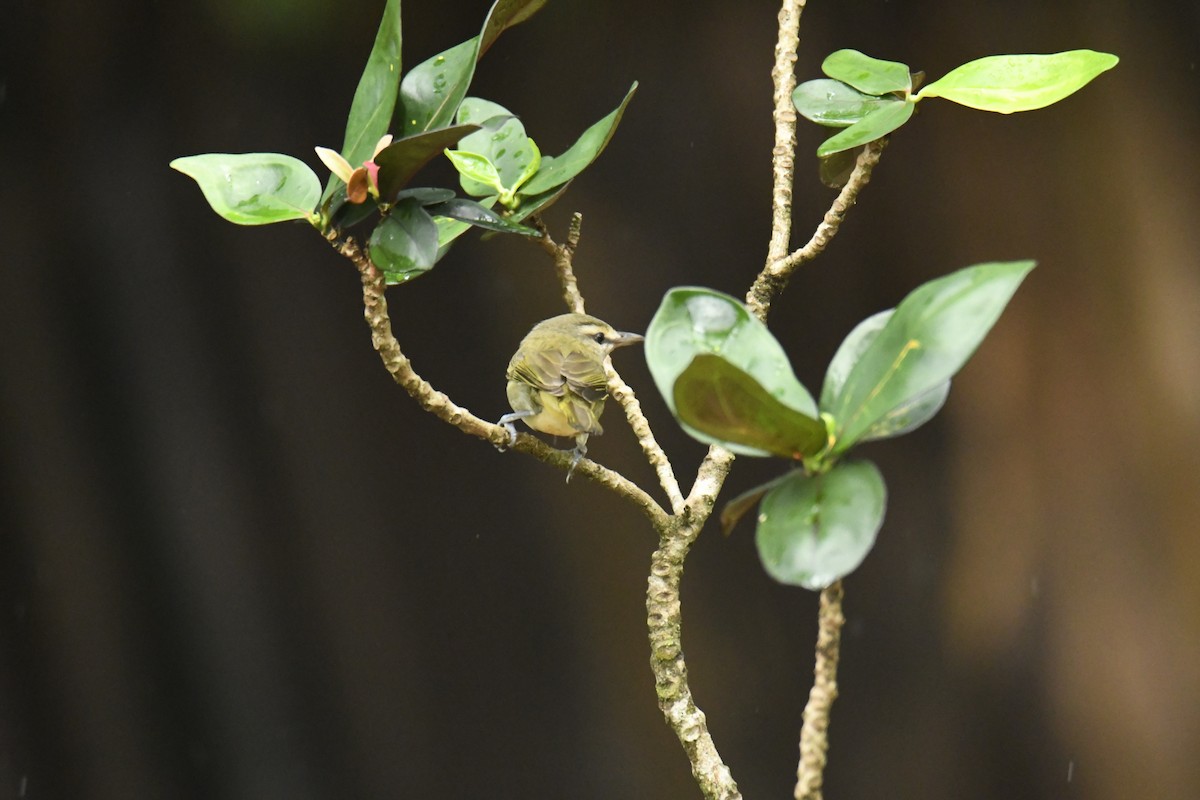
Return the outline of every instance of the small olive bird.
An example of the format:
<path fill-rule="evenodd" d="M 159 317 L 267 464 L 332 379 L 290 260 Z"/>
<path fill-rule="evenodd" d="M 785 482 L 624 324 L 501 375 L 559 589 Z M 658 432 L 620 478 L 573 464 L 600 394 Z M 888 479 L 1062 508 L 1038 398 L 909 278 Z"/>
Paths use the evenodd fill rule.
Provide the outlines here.
<path fill-rule="evenodd" d="M 587 452 L 586 443 L 589 435 L 601 435 L 603 430 L 599 422 L 607 396 L 605 363 L 613 349 L 643 341 L 642 335 L 618 331 L 600 319 L 580 313 L 567 313 L 539 322 L 522 340 L 507 369 L 507 396 L 513 412 L 502 417 L 497 423 L 506 427 L 514 444 L 517 434 L 513 423 L 520 419 L 531 429 L 556 436 L 574 436 L 576 444 L 571 470 Z"/>

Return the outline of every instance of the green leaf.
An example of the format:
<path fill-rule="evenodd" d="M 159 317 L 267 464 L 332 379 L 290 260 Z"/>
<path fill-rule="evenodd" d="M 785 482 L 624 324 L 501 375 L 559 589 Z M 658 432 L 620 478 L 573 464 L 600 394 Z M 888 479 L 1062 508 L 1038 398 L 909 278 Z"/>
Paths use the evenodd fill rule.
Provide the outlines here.
<path fill-rule="evenodd" d="M 785 352 L 767 328 L 733 297 L 708 289 L 696 287 L 678 287 L 668 291 L 647 330 L 645 348 L 647 362 L 656 385 L 673 414 L 678 414 L 675 404 L 674 383 L 698 354 L 717 354 L 752 377 L 773 397 L 798 413 L 817 418 L 817 408 L 812 396 L 796 378 Z M 688 433 L 702 442 L 719 443 L 715 438 L 681 422 Z M 758 456 L 771 455 L 767 450 L 743 446 L 730 446 L 734 452 Z"/>
<path fill-rule="evenodd" d="M 1033 261 L 982 263 L 929 282 L 910 293 L 862 351 L 837 392 L 831 389 L 822 409 L 833 416 L 834 453 L 840 453 L 870 434 L 873 428 L 899 407 L 915 403 L 958 372 L 989 331 L 1027 273 L 1035 266 Z"/>
<path fill-rule="evenodd" d="M 465 96 L 473 76 L 478 53 L 478 37 L 474 37 L 420 63 L 406 74 L 400 84 L 400 101 L 403 112 L 403 134 L 407 136 L 449 125 L 460 103 Z"/>
<path fill-rule="evenodd" d="M 379 167 L 378 181 L 381 199 L 385 202 L 391 202 L 423 166 L 448 147 L 458 142 L 461 138 L 478 130 L 478 125 L 458 125 L 415 134 L 395 141 L 381 151 L 373 160 Z"/>
<path fill-rule="evenodd" d="M 287 155 L 270 153 L 254 153 L 238 154 L 210 153 L 174 159 L 169 166 L 196 181 L 213 210 L 228 221 L 245 225 L 258 225 L 298 219 L 308 219 L 319 201 L 321 193 L 320 180 L 304 162 Z"/>
<path fill-rule="evenodd" d="M 472 188 L 482 188 L 482 193 L 499 193 L 504 191 L 504 186 L 496 166 L 484 155 L 477 153 L 460 150 L 446 150 L 445 154 L 451 161 L 457 171 L 461 174 L 465 192 L 469 180 L 472 184 Z"/>
<path fill-rule="evenodd" d="M 474 183 L 462 182 L 464 192 L 476 196 L 482 196 L 498 191 L 502 194 L 501 203 L 506 192 L 511 195 L 536 171 L 541 162 L 541 155 L 535 143 L 526 134 L 523 123 L 502 106 L 493 102 L 474 97 L 463 100 L 456 118 L 459 123 L 471 123 L 482 126 L 480 130 L 462 139 L 458 146 L 459 152 L 467 151 L 484 156 L 497 169 L 500 185 L 494 188 L 485 181 L 471 177 Z"/>
<path fill-rule="evenodd" d="M 407 282 L 429 270 L 435 264 L 438 247 L 438 229 L 432 218 L 414 198 L 400 201 L 375 229 L 369 241 L 369 254 L 372 261 L 384 274 L 389 285 Z"/>
<path fill-rule="evenodd" d="M 540 236 L 539 232 L 535 229 L 515 223 L 476 202 L 461 198 L 457 198 L 427 207 L 427 212 L 437 217 L 443 217 L 461 221 L 473 226 L 504 233 L 512 233 L 530 236 Z"/>
<path fill-rule="evenodd" d="M 396 197 L 397 201 L 412 197 L 421 205 L 427 207 L 454 199 L 455 194 L 452 190 L 432 187 L 415 187 L 401 190 Z"/>
<path fill-rule="evenodd" d="M 611 139 L 629 103 L 637 89 L 638 85 L 635 81 L 618 107 L 613 111 L 587 129 L 567 151 L 557 157 L 543 157 L 540 169 L 522 190 L 524 195 L 539 195 L 571 180 L 597 159 Z"/>
<path fill-rule="evenodd" d="M 370 158 L 379 139 L 388 132 L 396 103 L 401 73 L 401 0 L 387 0 L 375 41 L 355 93 L 347 121 L 342 154 L 351 165 L 357 167 Z M 340 179 L 330 176 L 321 200 L 329 198 Z"/>
<path fill-rule="evenodd" d="M 497 0 L 490 9 L 479 36 L 474 37 L 423 62 L 409 72 L 400 84 L 400 100 L 403 111 L 403 131 L 406 136 L 418 132 L 444 127 L 452 120 L 472 81 L 477 61 L 503 31 L 529 18 L 545 4 L 546 0 Z"/>
<path fill-rule="evenodd" d="M 445 255 L 453 241 L 471 229 L 471 223 L 448 217 L 434 216 L 438 231 L 438 253 L 436 258 L 438 262 Z M 490 210 L 498 201 L 498 196 L 493 195 L 478 202 L 480 206 Z"/>
<path fill-rule="evenodd" d="M 1114 67 L 1120 61 L 1116 55 L 1088 50 L 1075 50 L 1055 54 L 1005 55 L 985 57 L 960 66 L 942 78 L 926 86 L 916 95 L 917 99 L 939 97 L 973 108 L 1005 114 L 1042 108 L 1065 98 L 1081 88 L 1100 74 Z"/>
<path fill-rule="evenodd" d="M 547 0 L 497 0 L 490 9 L 482 29 L 480 39 L 479 56 L 486 52 L 503 31 L 529 19 L 546 4 Z"/>
<path fill-rule="evenodd" d="M 868 95 L 883 95 L 895 92 L 908 93 L 911 88 L 911 77 L 909 67 L 903 63 L 876 59 L 853 49 L 843 49 L 830 54 L 822 63 L 822 70 L 828 77 L 842 82 Z"/>
<path fill-rule="evenodd" d="M 702 353 L 697 355 L 675 381 L 673 391 L 676 414 L 681 422 L 715 439 L 728 449 L 738 445 L 797 460 L 815 455 L 826 445 L 826 431 L 823 422 L 785 406 L 751 376 L 717 355 Z"/>
<path fill-rule="evenodd" d="M 509 213 L 508 218 L 518 222 L 548 208 L 562 196 L 570 184 L 564 184 L 537 195 L 528 196 L 524 194 L 519 196 L 520 205 Z"/>
<path fill-rule="evenodd" d="M 756 537 L 757 549 L 765 570 L 777 581 L 814 590 L 822 589 L 856 569 L 873 547 L 885 513 L 886 491 L 883 479 L 877 468 L 869 462 L 840 463 L 822 475 L 808 476 L 796 470 L 763 497 L 760 507 Z"/>
<path fill-rule="evenodd" d="M 864 94 L 840 81 L 829 79 L 809 80 L 798 86 L 793 93 L 793 103 L 800 114 L 811 121 L 827 127 L 843 128 L 859 122 L 872 111 L 896 102 L 895 98 L 886 98 Z"/>
<path fill-rule="evenodd" d="M 763 496 L 773 488 L 791 477 L 793 473 L 789 472 L 761 485 L 757 486 L 742 493 L 728 502 L 723 508 L 720 514 L 720 522 L 723 536 L 729 536 L 740 520 L 761 500 Z"/>
<path fill-rule="evenodd" d="M 823 158 L 844 150 L 851 149 L 879 139 L 905 124 L 913 114 L 914 104 L 904 100 L 892 100 L 870 112 L 861 120 L 828 139 L 819 146 L 817 152 L 818 157 Z"/>
<path fill-rule="evenodd" d="M 847 184 L 857 163 L 858 156 L 866 146 L 840 151 L 818 159 L 818 176 L 822 184 L 831 188 L 840 189 Z"/>
<path fill-rule="evenodd" d="M 826 411 L 834 404 L 854 366 L 884 327 L 894 313 L 892 309 L 875 314 L 858 324 L 842 343 L 828 367 L 821 395 L 820 407 Z M 944 404 L 950 389 L 950 381 L 947 380 L 895 407 L 878 420 L 865 432 L 859 441 L 867 441 L 894 437 L 915 430 L 934 416 Z"/>

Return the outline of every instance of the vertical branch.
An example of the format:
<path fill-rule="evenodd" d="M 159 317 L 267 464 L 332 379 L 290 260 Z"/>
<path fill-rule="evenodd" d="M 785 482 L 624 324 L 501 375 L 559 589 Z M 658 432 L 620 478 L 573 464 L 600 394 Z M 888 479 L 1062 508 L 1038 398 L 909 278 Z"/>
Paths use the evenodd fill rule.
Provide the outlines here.
<path fill-rule="evenodd" d="M 584 301 L 580 292 L 573 269 L 573 256 L 578 246 L 581 233 L 582 214 L 575 212 L 572 216 L 566 241 L 562 246 L 554 242 L 550 235 L 547 227 L 539 215 L 535 215 L 529 220 L 541 234 L 539 241 L 544 249 L 553 256 L 556 272 L 563 291 L 564 302 L 571 313 L 585 313 Z"/>
<path fill-rule="evenodd" d="M 813 684 L 804 712 L 800 743 L 800 757 L 794 794 L 795 800 L 822 800 L 823 774 L 827 759 L 829 718 L 832 705 L 838 694 L 837 679 L 841 630 L 845 620 L 842 611 L 843 588 L 840 579 L 823 590 L 820 597 L 819 626 Z"/>
<path fill-rule="evenodd" d="M 775 63 L 772 71 L 774 111 L 775 139 L 772 154 L 773 183 L 772 194 L 772 229 L 767 258 L 767 267 L 788 254 L 791 233 L 793 184 L 796 143 L 796 112 L 791 98 L 796 86 L 794 69 L 799 42 L 799 23 L 805 4 L 804 0 L 784 0 L 778 16 L 778 36 L 775 51 Z"/>

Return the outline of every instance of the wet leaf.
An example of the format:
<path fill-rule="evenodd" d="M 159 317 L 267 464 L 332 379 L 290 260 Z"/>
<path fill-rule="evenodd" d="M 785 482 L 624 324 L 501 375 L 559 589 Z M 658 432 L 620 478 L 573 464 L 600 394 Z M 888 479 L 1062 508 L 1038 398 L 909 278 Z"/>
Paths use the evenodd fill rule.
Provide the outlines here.
<path fill-rule="evenodd" d="M 300 160 L 283 154 L 265 153 L 230 154 L 211 153 L 179 158 L 169 163 L 171 167 L 195 180 L 214 211 L 227 220 L 241 225 L 257 225 L 309 218 L 319 201 L 321 193 L 320 181 L 312 169 Z"/>
<path fill-rule="evenodd" d="M 816 79 L 800 84 L 793 93 L 793 103 L 800 114 L 811 121 L 827 127 L 843 128 L 859 122 L 872 111 L 895 102 L 895 98 L 886 98 L 864 94 L 838 80 L 826 79 Z"/>
<path fill-rule="evenodd" d="M 435 264 L 438 248 L 438 229 L 432 218 L 416 200 L 408 199 L 397 204 L 375 229 L 369 241 L 369 254 L 372 261 L 384 274 L 389 285 L 407 282 L 429 270 Z"/>
<path fill-rule="evenodd" d="M 855 570 L 873 547 L 885 513 L 886 491 L 883 479 L 877 468 L 869 462 L 840 463 L 823 474 L 808 476 L 796 470 L 768 491 L 761 501 L 756 532 L 756 545 L 764 568 L 776 581 L 818 591 Z"/>

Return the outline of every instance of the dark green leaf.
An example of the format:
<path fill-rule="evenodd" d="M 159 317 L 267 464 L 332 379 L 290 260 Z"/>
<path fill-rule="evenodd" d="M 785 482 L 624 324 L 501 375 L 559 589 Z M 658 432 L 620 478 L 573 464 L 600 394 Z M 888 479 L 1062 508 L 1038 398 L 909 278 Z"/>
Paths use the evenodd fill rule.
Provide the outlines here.
<path fill-rule="evenodd" d="M 826 157 L 840 151 L 851 149 L 879 139 L 905 124 L 913 114 L 914 104 L 904 100 L 889 100 L 886 104 L 870 112 L 861 120 L 828 139 L 819 146 L 817 152 L 818 157 Z"/>
<path fill-rule="evenodd" d="M 822 422 L 788 407 L 773 396 L 751 376 L 717 355 L 702 353 L 697 355 L 675 381 L 673 392 L 676 413 L 680 421 L 713 438 L 727 448 L 740 445 L 782 457 L 797 460 L 815 455 L 826 444 L 826 431 Z"/>
<path fill-rule="evenodd" d="M 453 241 L 471 229 L 472 224 L 448 217 L 441 217 L 435 216 L 434 220 L 438 229 L 438 252 L 436 260 L 440 261 L 448 251 Z M 479 201 L 480 206 L 491 210 L 498 201 L 498 197 L 494 195 Z"/>
<path fill-rule="evenodd" d="M 416 200 L 409 199 L 396 204 L 390 213 L 376 228 L 369 240 L 369 254 L 372 261 L 384 274 L 389 285 L 406 282 L 428 271 L 435 263 L 438 247 L 438 229 L 431 217 Z"/>
<path fill-rule="evenodd" d="M 840 189 L 846 185 L 857 163 L 857 159 L 864 147 L 859 147 L 840 151 L 818 159 L 819 173 L 819 178 L 822 184 L 831 188 Z"/>
<path fill-rule="evenodd" d="M 790 477 L 791 473 L 787 473 L 764 484 L 755 487 L 740 494 L 725 505 L 720 514 L 720 522 L 723 536 L 729 536 L 738 523 L 762 498 L 767 492 Z"/>
<path fill-rule="evenodd" d="M 450 124 L 460 103 L 465 96 L 473 76 L 477 57 L 478 37 L 474 37 L 419 64 L 406 74 L 400 84 L 400 101 L 403 113 L 403 132 L 405 136 L 445 127 Z"/>
<path fill-rule="evenodd" d="M 474 37 L 429 59 L 416 67 L 405 76 L 400 87 L 400 100 L 403 111 L 403 131 L 405 135 L 447 126 L 452 120 L 472 81 L 477 61 L 503 31 L 528 19 L 545 4 L 546 0 L 497 0 L 490 9 L 479 36 Z"/>
<path fill-rule="evenodd" d="M 257 225 L 308 218 L 318 204 L 321 193 L 320 183 L 315 173 L 304 162 L 287 155 L 267 153 L 228 154 L 212 153 L 174 159 L 169 166 L 196 181 L 213 210 L 228 221 L 245 225 Z"/>
<path fill-rule="evenodd" d="M 398 201 L 413 197 L 421 206 L 427 206 L 445 202 L 454 198 L 455 194 L 452 190 L 432 187 L 416 187 L 401 190 L 395 199 Z"/>
<path fill-rule="evenodd" d="M 939 97 L 973 108 L 1006 114 L 1037 109 L 1058 102 L 1081 88 L 1103 72 L 1112 68 L 1120 61 L 1115 55 L 1089 50 L 1075 50 L 1055 54 L 1005 55 L 985 57 L 962 65 L 920 91 L 916 98 Z"/>
<path fill-rule="evenodd" d="M 364 202 L 357 204 L 347 202 L 346 194 L 346 186 L 339 182 L 330 199 L 328 209 L 329 218 L 334 229 L 341 230 L 347 229 L 365 220 L 378 211 L 375 201 L 369 196 Z"/>
<path fill-rule="evenodd" d="M 467 135 L 480 129 L 475 125 L 457 125 L 416 134 L 396 140 L 377 155 L 374 160 L 379 167 L 378 181 L 381 199 L 385 202 L 391 202 L 423 166 L 441 152 Z"/>
<path fill-rule="evenodd" d="M 397 93 L 401 72 L 401 0 L 387 0 L 375 41 L 355 93 L 347 122 L 344 142 L 341 153 L 352 166 L 356 167 L 370 159 L 380 138 L 388 132 L 397 100 Z M 340 179 L 331 175 L 321 199 L 329 198 Z"/>
<path fill-rule="evenodd" d="M 873 547 L 885 513 L 886 491 L 882 476 L 871 462 L 840 463 L 822 475 L 808 476 L 796 470 L 762 497 L 755 540 L 761 560 L 769 575 L 779 582 L 818 591 L 855 570 Z"/>
<path fill-rule="evenodd" d="M 547 209 L 563 195 L 570 184 L 568 183 L 534 196 L 521 195 L 520 200 L 520 205 L 509 214 L 509 218 L 518 222 Z"/>
<path fill-rule="evenodd" d="M 793 103 L 800 114 L 811 121 L 827 127 L 843 128 L 858 122 L 873 110 L 895 102 L 895 98 L 885 98 L 864 94 L 840 81 L 829 79 L 816 79 L 800 84 L 793 93 Z"/>
<path fill-rule="evenodd" d="M 505 233 L 513 233 L 530 236 L 540 236 L 537 230 L 511 221 L 476 202 L 461 198 L 456 198 L 436 205 L 428 206 L 427 211 L 432 215 L 454 219 L 479 227 Z"/>
<path fill-rule="evenodd" d="M 873 427 L 898 408 L 918 402 L 922 396 L 948 381 L 964 364 L 988 332 L 1033 264 L 1032 261 L 986 263 L 970 267 L 924 284 L 909 294 L 861 352 L 837 392 L 831 390 L 822 408 L 834 417 L 835 454 L 842 452 L 869 434 Z"/>
<path fill-rule="evenodd" d="M 847 84 L 868 95 L 883 95 L 895 92 L 908 93 L 911 87 L 911 77 L 909 67 L 902 63 L 876 59 L 853 49 L 843 49 L 830 54 L 822 64 L 822 71 L 829 77 Z"/>
<path fill-rule="evenodd" d="M 739 369 L 748 373 L 775 398 L 793 410 L 811 417 L 817 417 L 816 404 L 804 386 L 796 379 L 787 356 L 770 331 L 737 300 L 725 294 L 698 287 L 678 287 L 666 294 L 647 331 L 645 349 L 647 361 L 656 385 L 672 412 L 676 414 L 674 387 L 676 380 L 697 355 L 707 353 L 719 355 Z M 718 443 L 715 438 L 681 423 L 690 435 L 706 443 Z M 767 450 L 733 445 L 730 450 L 747 455 L 770 455 Z"/>
<path fill-rule="evenodd" d="M 540 168 L 522 190 L 522 194 L 536 195 L 546 192 L 571 180 L 593 162 L 599 156 L 613 136 L 627 106 L 636 91 L 638 84 L 634 81 L 618 108 L 588 128 L 566 152 L 556 157 L 544 157 Z"/>
<path fill-rule="evenodd" d="M 503 31 L 529 19 L 546 4 L 547 0 L 497 0 L 490 10 L 481 31 L 479 53 L 480 57 L 486 52 Z"/>

